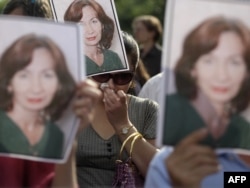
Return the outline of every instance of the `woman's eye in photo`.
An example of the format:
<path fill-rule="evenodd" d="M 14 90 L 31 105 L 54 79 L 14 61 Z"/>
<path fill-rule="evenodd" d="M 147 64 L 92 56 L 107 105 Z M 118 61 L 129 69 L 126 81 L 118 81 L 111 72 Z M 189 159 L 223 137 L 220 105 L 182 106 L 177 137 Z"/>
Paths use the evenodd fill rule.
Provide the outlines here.
<path fill-rule="evenodd" d="M 22 73 L 21 71 L 18 75 L 19 78 L 22 79 L 28 78 L 28 73 L 23 71 Z"/>
<path fill-rule="evenodd" d="M 240 59 L 230 59 L 229 62 L 230 64 L 235 66 L 239 66 L 244 64 L 244 61 Z"/>
<path fill-rule="evenodd" d="M 95 18 L 95 19 L 92 20 L 92 23 L 98 23 L 99 21 L 99 20 Z"/>
<path fill-rule="evenodd" d="M 55 78 L 56 77 L 56 73 L 55 75 L 54 71 L 49 71 L 47 72 L 46 72 L 42 75 L 46 78 Z"/>
<path fill-rule="evenodd" d="M 215 62 L 212 58 L 208 57 L 203 57 L 205 58 L 202 58 L 201 62 L 203 62 L 205 64 L 209 65 L 213 63 L 214 62 Z"/>

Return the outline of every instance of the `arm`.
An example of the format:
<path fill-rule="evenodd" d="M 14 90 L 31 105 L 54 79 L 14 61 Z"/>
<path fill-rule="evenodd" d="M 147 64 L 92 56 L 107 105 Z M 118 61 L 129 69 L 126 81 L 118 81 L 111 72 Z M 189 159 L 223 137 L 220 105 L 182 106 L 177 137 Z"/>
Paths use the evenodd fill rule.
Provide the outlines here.
<path fill-rule="evenodd" d="M 120 90 L 116 93 L 112 90 L 108 88 L 105 88 L 104 95 L 105 107 L 108 118 L 116 133 L 121 141 L 122 142 L 130 135 L 137 131 L 137 129 L 133 126 L 128 117 L 127 96 L 124 92 Z M 157 148 L 152 145 L 153 143 L 154 145 L 155 140 L 150 140 L 151 144 L 143 138 L 139 139 L 135 142 L 132 154 L 132 159 L 135 164 L 139 170 L 142 174 L 144 176 L 146 175 L 149 164 L 151 160 L 156 153 L 157 152 Z M 123 127 L 130 127 L 128 126 L 132 126 L 134 127 L 130 128 L 128 134 L 125 135 L 120 133 Z M 129 152 L 132 139 L 128 141 L 129 142 L 125 145 L 125 149 Z M 146 153 L 147 155 L 144 154 Z"/>
<path fill-rule="evenodd" d="M 170 178 L 166 170 L 165 165 L 165 159 L 173 152 L 173 148 L 171 147 L 163 147 L 154 157 L 151 162 L 148 171 L 146 178 L 146 181 L 144 187 L 147 188 L 158 188 L 162 187 L 166 188 L 170 188 L 172 187 Z"/>
<path fill-rule="evenodd" d="M 70 155 L 66 163 L 62 164 L 57 164 L 55 170 L 55 176 L 53 180 L 52 187 L 69 187 L 74 188 L 78 187 L 76 172 L 75 156 L 76 148 L 76 142 L 74 142 L 72 148 Z"/>
<path fill-rule="evenodd" d="M 74 106 L 73 106 L 75 114 L 81 119 L 80 124 L 78 132 L 88 126 L 89 122 L 92 121 L 93 116 L 93 112 L 95 105 L 101 96 L 101 93 L 97 86 L 94 82 L 90 80 L 87 80 L 79 84 L 78 89 L 74 103 Z M 52 185 L 54 187 L 78 187 L 76 173 L 75 155 L 76 149 L 76 140 L 73 144 L 71 152 L 69 157 L 66 163 L 64 164 L 60 164 L 56 165 L 55 174 L 55 176 Z"/>
<path fill-rule="evenodd" d="M 132 159 L 138 169 L 144 177 L 146 176 L 148 169 L 150 163 L 152 159 L 157 152 L 157 148 L 151 144 L 155 142 L 154 140 L 150 140 L 150 142 L 149 143 L 146 139 L 142 138 L 143 139 L 137 139 L 134 145 L 132 153 Z M 128 153 L 130 151 L 131 139 L 130 142 L 127 143 L 125 147 Z M 120 140 L 123 142 L 127 135 L 125 136 L 121 135 L 123 136 L 119 136 Z M 131 134 L 137 131 L 134 127 L 133 130 L 129 133 Z"/>

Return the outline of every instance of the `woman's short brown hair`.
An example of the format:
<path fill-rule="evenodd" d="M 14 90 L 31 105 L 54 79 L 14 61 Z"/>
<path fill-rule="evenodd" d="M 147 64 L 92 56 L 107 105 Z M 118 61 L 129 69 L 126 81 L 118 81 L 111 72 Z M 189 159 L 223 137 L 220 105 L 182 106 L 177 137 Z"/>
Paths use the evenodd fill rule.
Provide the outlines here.
<path fill-rule="evenodd" d="M 240 37 L 245 48 L 244 50 L 243 57 L 246 64 L 247 70 L 247 76 L 243 82 L 239 92 L 238 92 L 237 96 L 232 99 L 231 103 L 233 108 L 238 112 L 242 111 L 248 106 L 250 98 L 250 39 L 250 34 L 249 29 L 240 21 L 236 19 L 232 19 L 226 18 L 222 16 L 215 16 L 217 17 L 212 17 L 206 20 L 200 24 L 188 34 L 184 41 L 182 54 L 175 68 L 176 86 L 179 93 L 191 99 L 195 98 L 197 94 L 197 86 L 194 78 L 192 77 L 191 72 L 200 56 L 208 53 L 217 47 L 220 35 L 224 32 L 230 31 L 236 33 Z"/>
<path fill-rule="evenodd" d="M 83 15 L 82 14 L 82 10 L 85 6 L 89 6 L 93 8 L 96 12 L 97 14 L 97 18 L 99 19 L 103 26 L 101 38 L 99 44 L 101 48 L 106 49 L 110 48 L 113 37 L 114 31 L 114 23 L 112 19 L 108 16 L 107 15 L 100 4 L 93 0 L 74 0 L 70 5 L 66 11 L 64 15 L 64 19 L 65 21 L 78 22 L 80 21 Z"/>
<path fill-rule="evenodd" d="M 19 38 L 10 45 L 4 52 L 0 61 L 0 108 L 6 111 L 11 109 L 13 106 L 13 98 L 11 93 L 7 89 L 12 79 L 16 73 L 24 68 L 30 64 L 32 60 L 32 56 L 35 49 L 40 48 L 44 48 L 48 50 L 52 57 L 54 61 L 54 66 L 55 72 L 59 81 L 60 89 L 56 93 L 51 103 L 45 110 L 45 114 L 48 114 L 52 120 L 57 120 L 67 106 L 74 93 L 75 87 L 75 82 L 70 73 L 67 67 L 66 61 L 64 55 L 60 49 L 52 40 L 47 37 L 43 36 L 38 36 L 34 34 L 28 34 Z"/>

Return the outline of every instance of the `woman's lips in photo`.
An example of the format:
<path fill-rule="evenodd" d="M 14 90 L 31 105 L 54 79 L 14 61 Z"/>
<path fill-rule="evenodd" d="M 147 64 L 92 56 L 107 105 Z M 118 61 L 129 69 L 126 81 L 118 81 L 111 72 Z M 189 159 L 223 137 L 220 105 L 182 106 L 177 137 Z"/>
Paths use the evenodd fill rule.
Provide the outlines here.
<path fill-rule="evenodd" d="M 29 103 L 38 104 L 36 103 L 40 103 L 44 100 L 41 98 L 29 98 L 28 101 Z"/>
<path fill-rule="evenodd" d="M 212 88 L 214 92 L 221 93 L 225 93 L 229 91 L 228 87 L 214 87 Z"/>
<path fill-rule="evenodd" d="M 96 37 L 90 37 L 86 38 L 88 41 L 92 41 L 96 39 Z"/>

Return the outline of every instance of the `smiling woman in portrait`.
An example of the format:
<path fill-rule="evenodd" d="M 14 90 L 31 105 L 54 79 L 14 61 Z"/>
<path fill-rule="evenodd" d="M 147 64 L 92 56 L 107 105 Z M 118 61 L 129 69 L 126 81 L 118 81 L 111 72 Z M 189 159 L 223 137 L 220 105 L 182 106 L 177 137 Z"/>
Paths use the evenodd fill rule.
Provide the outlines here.
<path fill-rule="evenodd" d="M 67 106 L 75 90 L 75 83 L 67 67 L 65 58 L 62 52 L 54 42 L 45 36 L 39 36 L 32 34 L 28 34 L 19 38 L 5 50 L 0 61 L 0 120 L 0 142 L 1 146 L 0 151 L 1 152 L 51 158 L 62 158 L 62 154 L 64 138 L 63 132 L 60 129 L 54 122 L 60 118 L 64 110 Z"/>
<path fill-rule="evenodd" d="M 85 59 L 86 61 L 87 74 L 90 75 L 103 72 L 118 70 L 125 68 L 120 58 L 117 53 L 109 49 L 111 45 L 113 39 L 114 31 L 114 23 L 112 19 L 107 15 L 100 4 L 93 0 L 74 0 L 70 5 L 66 11 L 64 16 L 64 20 L 67 21 L 76 22 L 82 24 L 84 28 L 83 39 Z"/>
<path fill-rule="evenodd" d="M 250 149 L 250 124 L 242 117 L 239 114 L 248 107 L 250 96 L 250 38 L 249 29 L 242 23 L 238 20 L 230 19 L 218 16 L 207 19 L 189 33 L 184 42 L 183 47 L 183 52 L 177 63 L 175 70 L 175 76 L 177 89 L 177 93 L 166 97 L 163 144 L 168 145 L 175 145 L 183 138 L 195 130 L 206 126 L 211 134 L 203 142 L 209 145 L 221 148 L 237 148 Z"/>

